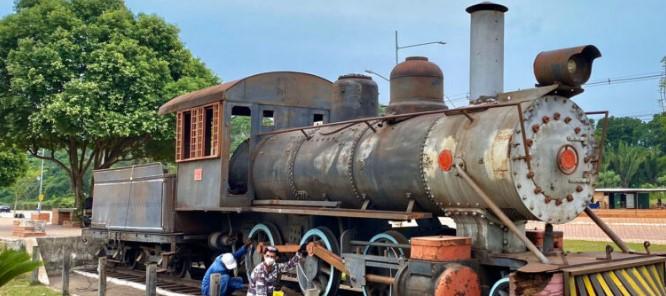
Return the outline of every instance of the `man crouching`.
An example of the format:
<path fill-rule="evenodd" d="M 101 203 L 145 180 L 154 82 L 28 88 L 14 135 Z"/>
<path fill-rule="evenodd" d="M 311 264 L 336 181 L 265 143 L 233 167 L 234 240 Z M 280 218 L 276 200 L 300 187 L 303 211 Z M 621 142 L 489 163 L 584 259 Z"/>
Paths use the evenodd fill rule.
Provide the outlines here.
<path fill-rule="evenodd" d="M 248 248 L 252 247 L 251 242 L 248 242 L 233 254 L 229 253 L 225 253 L 215 258 L 215 260 L 207 270 L 201 282 L 201 294 L 205 296 L 209 296 L 209 289 L 211 277 L 212 274 L 217 273 L 221 274 L 220 283 L 220 296 L 229 296 L 236 290 L 243 289 L 243 279 L 239 277 L 233 277 L 233 270 L 237 268 L 237 261 L 241 261 L 248 251 Z"/>

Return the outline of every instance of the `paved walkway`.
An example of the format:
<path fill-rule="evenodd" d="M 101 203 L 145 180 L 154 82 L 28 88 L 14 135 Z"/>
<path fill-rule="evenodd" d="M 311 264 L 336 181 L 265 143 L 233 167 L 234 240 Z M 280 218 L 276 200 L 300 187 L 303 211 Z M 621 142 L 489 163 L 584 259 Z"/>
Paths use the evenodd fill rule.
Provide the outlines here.
<path fill-rule="evenodd" d="M 46 224 L 46 231 L 47 237 L 58 237 L 81 236 L 81 228 L 71 227 L 65 227 L 58 225 Z M 21 239 L 18 237 L 12 236 L 13 226 L 13 218 L 12 214 L 2 213 L 0 216 L 0 239 Z M 26 217 L 30 217 L 28 213 L 26 213 Z"/>
<path fill-rule="evenodd" d="M 602 218 L 610 227 L 614 231 L 627 242 L 632 242 L 641 243 L 647 240 L 654 244 L 666 244 L 666 218 Z M 565 239 L 569 239 L 595 241 L 611 241 L 589 217 L 578 217 L 571 222 L 561 225 L 554 225 L 554 230 L 563 231 Z M 531 229 L 537 228 L 543 229 L 545 224 L 541 222 L 529 222 L 526 228 Z"/>

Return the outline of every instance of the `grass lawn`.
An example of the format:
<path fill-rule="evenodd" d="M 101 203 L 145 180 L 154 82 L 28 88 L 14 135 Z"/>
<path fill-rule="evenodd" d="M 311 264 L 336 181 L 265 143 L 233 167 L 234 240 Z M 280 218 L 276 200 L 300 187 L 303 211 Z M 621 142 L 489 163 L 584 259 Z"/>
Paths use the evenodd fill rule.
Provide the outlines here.
<path fill-rule="evenodd" d="M 564 249 L 571 252 L 604 252 L 606 244 L 611 244 L 614 248 L 615 252 L 621 252 L 620 248 L 613 243 L 605 242 L 594 241 L 574 240 L 565 240 L 564 245 Z M 653 252 L 666 252 L 666 245 L 657 245 L 653 244 L 649 249 Z M 628 246 L 635 251 L 644 251 L 643 243 L 627 243 Z"/>
<path fill-rule="evenodd" d="M 29 284 L 30 277 L 30 273 L 27 273 L 16 278 L 9 282 L 5 285 L 0 288 L 0 296 L 26 296 L 30 295 L 41 296 L 56 296 L 61 294 L 41 284 L 33 285 Z"/>

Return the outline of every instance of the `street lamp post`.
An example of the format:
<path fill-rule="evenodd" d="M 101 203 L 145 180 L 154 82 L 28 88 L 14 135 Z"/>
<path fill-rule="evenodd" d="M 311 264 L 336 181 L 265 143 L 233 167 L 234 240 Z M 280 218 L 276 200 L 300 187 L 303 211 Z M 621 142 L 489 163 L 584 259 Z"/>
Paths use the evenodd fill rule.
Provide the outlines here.
<path fill-rule="evenodd" d="M 422 46 L 426 45 L 435 44 L 445 45 L 446 43 L 447 42 L 439 41 L 427 42 L 423 43 L 401 46 L 399 45 L 398 36 L 398 32 L 396 29 L 395 34 L 395 61 L 397 65 L 399 62 L 399 58 L 398 51 L 401 49 Z"/>
<path fill-rule="evenodd" d="M 44 165 L 44 160 L 42 157 L 41 161 L 41 166 L 39 180 L 40 181 L 39 186 L 39 190 L 38 201 L 37 212 L 40 213 L 41 209 L 41 203 L 43 199 L 43 185 Z M 42 149 L 42 156 L 43 158 L 45 154 L 45 153 L 44 149 Z"/>
<path fill-rule="evenodd" d="M 365 70 L 366 73 L 370 74 L 375 75 L 386 81 L 391 81 L 388 78 L 378 73 L 371 70 Z"/>

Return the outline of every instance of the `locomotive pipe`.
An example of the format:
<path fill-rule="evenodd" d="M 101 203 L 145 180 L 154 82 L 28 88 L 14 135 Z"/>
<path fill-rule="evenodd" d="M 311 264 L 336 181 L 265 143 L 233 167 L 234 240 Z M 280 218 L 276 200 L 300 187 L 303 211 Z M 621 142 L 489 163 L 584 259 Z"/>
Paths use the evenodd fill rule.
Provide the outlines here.
<path fill-rule="evenodd" d="M 604 232 L 615 244 L 619 246 L 623 253 L 627 253 L 631 251 L 628 247 L 620 237 L 602 220 L 587 206 L 584 211 Z"/>
<path fill-rule="evenodd" d="M 372 274 L 366 274 L 366 281 L 376 283 L 388 285 L 393 285 L 395 281 L 395 278 L 391 277 L 384 276 Z"/>
<path fill-rule="evenodd" d="M 393 248 L 410 249 L 412 245 L 406 244 L 384 243 L 380 242 L 372 242 L 362 241 L 353 240 L 349 242 L 351 243 L 350 244 L 354 246 L 363 246 L 384 247 L 389 247 Z"/>
<path fill-rule="evenodd" d="M 540 261 L 545 264 L 549 264 L 550 262 L 546 256 L 525 236 L 524 232 L 521 232 L 516 226 L 492 200 L 476 183 L 465 171 L 461 164 L 458 164 L 458 169 L 457 171 L 463 178 L 479 195 L 485 202 L 487 207 L 491 209 L 491 210 L 509 230 L 515 234 Z"/>
<path fill-rule="evenodd" d="M 502 5 L 488 2 L 484 2 L 469 7 L 465 10 L 471 15 L 470 40 L 470 98 L 472 101 L 482 97 L 493 97 L 503 91 L 504 38 L 504 13 L 509 9 Z"/>

